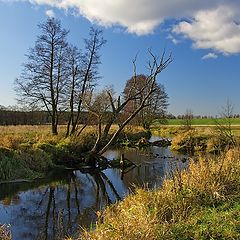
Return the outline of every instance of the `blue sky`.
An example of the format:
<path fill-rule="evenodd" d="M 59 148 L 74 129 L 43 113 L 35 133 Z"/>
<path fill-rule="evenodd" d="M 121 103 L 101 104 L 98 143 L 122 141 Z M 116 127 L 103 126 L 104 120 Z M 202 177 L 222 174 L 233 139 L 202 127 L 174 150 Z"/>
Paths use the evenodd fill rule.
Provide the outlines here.
<path fill-rule="evenodd" d="M 156 54 L 160 54 L 165 47 L 167 52 L 172 52 L 174 60 L 165 71 L 159 75 L 158 81 L 164 84 L 169 97 L 169 113 L 180 114 L 191 108 L 194 114 L 214 115 L 218 114 L 229 99 L 233 105 L 236 113 L 240 113 L 240 29 L 239 25 L 240 19 L 239 13 L 235 10 L 240 4 L 235 1 L 217 1 L 213 0 L 211 4 L 204 4 L 199 0 L 195 0 L 195 5 L 189 0 L 182 0 L 181 6 L 178 5 L 179 1 L 175 0 L 164 1 L 156 0 L 135 0 L 131 2 L 124 0 L 117 0 L 110 3 L 106 0 L 102 0 L 99 6 L 99 0 L 62 0 L 58 1 L 52 0 L 13 1 L 0 1 L 0 105 L 12 105 L 16 104 L 13 86 L 14 79 L 19 76 L 22 68 L 22 63 L 26 60 L 25 55 L 30 47 L 34 46 L 37 34 L 39 33 L 37 25 L 49 16 L 55 16 L 61 20 L 64 27 L 70 30 L 69 41 L 81 48 L 83 44 L 83 38 L 87 37 L 90 26 L 99 26 L 103 28 L 107 43 L 102 52 L 102 64 L 100 68 L 100 72 L 103 78 L 99 82 L 99 87 L 112 84 L 119 93 L 123 90 L 126 80 L 131 77 L 133 68 L 131 61 L 138 52 L 138 73 L 146 73 L 145 67 L 147 59 L 147 50 L 150 46 Z"/>

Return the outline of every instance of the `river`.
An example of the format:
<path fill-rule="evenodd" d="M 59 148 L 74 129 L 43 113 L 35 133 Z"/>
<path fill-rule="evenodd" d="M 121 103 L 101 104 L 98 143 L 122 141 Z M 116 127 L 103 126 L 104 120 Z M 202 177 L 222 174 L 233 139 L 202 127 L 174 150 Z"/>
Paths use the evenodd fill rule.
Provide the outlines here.
<path fill-rule="evenodd" d="M 49 179 L 42 179 L 31 182 L 10 183 L 0 184 L 0 224 L 9 224 L 12 234 L 13 240 L 31 240 L 40 239 L 51 240 L 58 239 L 61 234 L 75 235 L 79 233 L 81 227 L 90 228 L 94 227 L 97 215 L 97 211 L 104 209 L 107 205 L 122 199 L 137 187 L 145 187 L 152 189 L 160 187 L 165 176 L 169 176 L 176 167 L 183 168 L 187 166 L 187 162 L 181 160 L 185 156 L 175 155 L 172 154 L 169 148 L 150 147 L 144 150 L 134 149 L 127 149 L 109 150 L 103 155 L 109 159 L 117 159 L 123 154 L 128 159 L 135 163 L 136 167 L 123 170 L 117 169 L 107 169 L 101 172 L 97 171 L 63 171 L 56 173 Z"/>

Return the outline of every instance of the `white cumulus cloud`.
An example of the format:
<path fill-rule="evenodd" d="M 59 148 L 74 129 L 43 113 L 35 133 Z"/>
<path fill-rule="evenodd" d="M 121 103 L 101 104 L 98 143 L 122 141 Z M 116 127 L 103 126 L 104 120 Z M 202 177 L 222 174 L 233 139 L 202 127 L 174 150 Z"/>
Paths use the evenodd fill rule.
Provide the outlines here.
<path fill-rule="evenodd" d="M 202 60 L 210 59 L 214 59 L 218 58 L 218 55 L 214 53 L 211 52 L 207 54 L 202 57 Z"/>
<path fill-rule="evenodd" d="M 53 10 L 48 10 L 44 13 L 50 18 L 56 17 L 55 16 L 55 14 Z"/>
<path fill-rule="evenodd" d="M 218 4 L 219 0 L 204 1 L 200 0 L 167 0 L 169 1 L 161 0 L 87 0 L 17 0 L 20 1 L 28 1 L 32 3 L 48 5 L 53 6 L 67 10 L 69 9 L 73 9 L 89 20 L 105 26 L 119 25 L 126 28 L 128 32 L 134 33 L 141 35 L 150 33 L 166 19 L 183 17 L 188 16 L 192 16 L 192 14 L 200 9 L 206 9 L 214 7 Z M 220 0 L 221 2 L 225 0 Z M 227 0 L 232 1 L 234 0 Z"/>
<path fill-rule="evenodd" d="M 175 0 L 97 0 L 14 0 L 17 1 L 28 1 L 34 4 L 51 6 L 66 10 L 74 10 L 74 12 L 85 17 L 90 21 L 105 26 L 120 26 L 124 28 L 129 32 L 141 35 L 152 33 L 155 29 L 167 20 L 174 20 L 175 18 L 176 23 L 170 35 L 173 42 L 178 43 L 176 35 L 182 35 L 186 38 L 191 39 L 195 48 L 207 49 L 211 49 L 224 54 L 229 54 L 240 53 L 240 28 L 238 24 L 240 21 L 240 11 L 236 11 L 240 8 L 240 1 L 238 0 Z M 181 19 L 188 19 L 184 21 Z"/>
<path fill-rule="evenodd" d="M 173 35 L 169 34 L 167 38 L 168 39 L 170 39 L 176 46 L 179 42 L 180 44 L 180 40 L 176 39 Z"/>
<path fill-rule="evenodd" d="M 240 19 L 239 11 L 233 7 L 225 6 L 221 6 L 216 9 L 212 10 L 206 10 L 197 12 L 193 19 L 190 22 L 186 21 L 181 22 L 173 28 L 173 32 L 177 34 L 182 34 L 193 41 L 193 47 L 203 49 L 213 49 L 224 54 L 240 53 L 240 25 L 237 23 Z"/>

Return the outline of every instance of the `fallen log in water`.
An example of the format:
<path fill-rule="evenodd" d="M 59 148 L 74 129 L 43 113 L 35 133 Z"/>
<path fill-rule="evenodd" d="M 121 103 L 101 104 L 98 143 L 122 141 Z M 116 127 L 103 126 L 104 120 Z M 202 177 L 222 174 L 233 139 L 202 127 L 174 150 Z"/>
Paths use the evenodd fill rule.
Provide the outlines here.
<path fill-rule="evenodd" d="M 153 147 L 154 146 L 163 147 L 165 147 L 171 146 L 171 140 L 170 139 L 166 139 L 165 138 L 152 142 Z"/>

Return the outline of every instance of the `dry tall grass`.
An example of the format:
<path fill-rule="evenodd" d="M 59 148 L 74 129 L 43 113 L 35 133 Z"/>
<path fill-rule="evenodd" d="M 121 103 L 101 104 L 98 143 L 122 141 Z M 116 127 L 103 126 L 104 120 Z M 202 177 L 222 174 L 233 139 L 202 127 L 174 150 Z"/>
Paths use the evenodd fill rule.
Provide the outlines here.
<path fill-rule="evenodd" d="M 5 225 L 1 225 L 0 223 L 0 239 L 3 240 L 10 240 L 11 238 L 11 234 L 9 230 L 9 227 Z"/>
<path fill-rule="evenodd" d="M 46 125 L 37 125 L 33 126 L 25 125 L 27 126 L 21 125 L 17 126 L 0 126 L 0 147 L 3 147 L 11 149 L 18 149 L 23 144 L 28 144 L 32 145 L 36 143 L 49 142 L 47 143 L 56 144 L 65 138 L 66 126 L 61 124 L 59 127 L 59 134 L 56 136 L 52 136 L 50 130 L 50 126 Z M 70 139 L 73 141 L 78 142 L 83 144 L 84 141 L 89 141 L 91 142 L 95 140 L 98 128 L 95 126 L 87 126 L 79 137 L 74 137 Z M 143 127 L 133 126 L 129 126 L 123 131 L 127 135 L 131 135 L 139 133 L 144 131 Z M 110 131 L 111 135 L 117 129 L 118 125 L 113 125 Z"/>
<path fill-rule="evenodd" d="M 200 158 L 198 162 L 190 161 L 189 170 L 177 171 L 172 179 L 165 180 L 163 186 L 160 190 L 150 191 L 140 189 L 133 195 L 126 197 L 126 199 L 108 208 L 102 213 L 96 226 L 96 230 L 91 232 L 85 231 L 80 239 L 86 240 L 88 239 L 109 240 L 127 239 L 135 240 L 146 239 L 150 240 L 161 239 L 240 239 L 240 154 L 240 150 L 230 150 L 227 154 L 211 159 Z"/>

